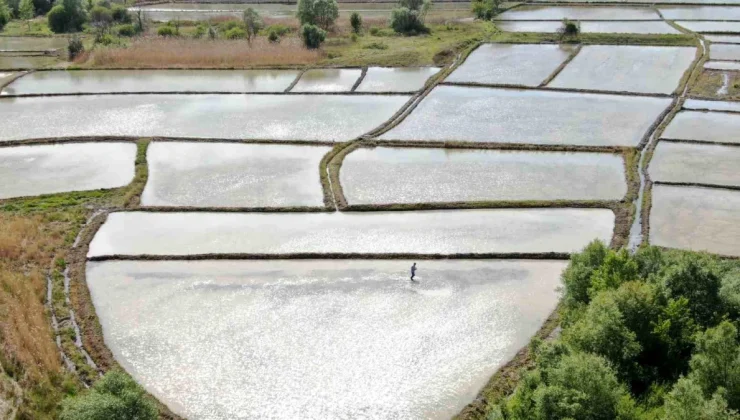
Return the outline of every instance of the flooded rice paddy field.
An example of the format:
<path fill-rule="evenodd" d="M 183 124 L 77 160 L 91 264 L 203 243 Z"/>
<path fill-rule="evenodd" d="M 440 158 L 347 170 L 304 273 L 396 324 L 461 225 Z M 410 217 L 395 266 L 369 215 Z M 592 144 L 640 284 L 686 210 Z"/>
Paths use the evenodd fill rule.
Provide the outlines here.
<path fill-rule="evenodd" d="M 669 139 L 701 141 L 706 142 L 735 143 L 740 144 L 740 137 L 738 133 L 740 129 L 740 114 L 735 114 L 720 112 L 686 111 L 681 111 L 674 118 L 663 133 L 662 137 Z M 718 102 L 717 106 L 721 106 L 721 102 Z"/>
<path fill-rule="evenodd" d="M 534 44 L 530 45 L 518 44 L 483 44 L 470 54 L 463 64 L 457 68 L 445 81 L 450 82 L 476 83 L 483 84 L 498 84 L 528 86 L 538 86 L 548 78 L 576 49 L 572 46 L 548 45 Z"/>
<path fill-rule="evenodd" d="M 41 68 L 50 66 L 60 62 L 58 57 L 47 55 L 21 56 L 23 55 L 0 55 L 0 70 L 19 70 Z"/>
<path fill-rule="evenodd" d="M 654 185 L 652 191 L 652 206 L 650 214 L 650 242 L 655 245 L 697 251 L 704 251 L 729 256 L 740 256 L 740 210 L 740 191 L 713 188 L 691 187 L 682 187 L 663 185 Z"/>
<path fill-rule="evenodd" d="M 622 156 L 613 154 L 586 153 L 532 152 L 489 150 L 471 150 L 416 148 L 395 148 L 379 147 L 371 149 L 362 148 L 349 153 L 342 163 L 340 177 L 342 188 L 349 204 L 369 204 L 521 200 L 621 200 L 627 191 Z"/>
<path fill-rule="evenodd" d="M 612 33 L 655 34 L 680 34 L 681 32 L 667 23 L 662 21 L 580 21 L 581 32 L 586 33 Z M 495 23 L 498 28 L 507 32 L 528 32 L 557 33 L 562 26 L 562 22 L 556 21 L 497 21 Z"/>
<path fill-rule="evenodd" d="M 610 209 L 493 209 L 488 210 L 353 212 L 327 213 L 195 213 L 118 212 L 110 214 L 90 245 L 88 256 L 127 255 L 267 254 L 272 255 L 303 253 L 414 254 L 521 253 L 572 252 L 579 250 L 596 237 L 609 243 L 616 218 Z"/>
<path fill-rule="evenodd" d="M 46 51 L 66 48 L 68 44 L 68 38 L 59 36 L 51 37 L 18 37 L 0 36 L 0 52 L 13 51 Z"/>
<path fill-rule="evenodd" d="M 740 36 L 726 35 L 707 35 L 703 37 L 709 41 L 713 43 L 721 43 L 740 44 Z"/>
<path fill-rule="evenodd" d="M 582 20 L 660 20 L 660 17 L 653 9 L 645 7 L 622 7 L 600 6 L 591 6 L 587 7 L 530 5 L 528 6 L 521 6 L 504 12 L 496 16 L 495 20 L 525 20 L 534 21 L 539 20 L 562 21 L 563 19 Z"/>
<path fill-rule="evenodd" d="M 740 33 L 740 22 L 731 22 L 709 21 L 675 21 L 675 23 L 691 31 L 701 33 Z"/>
<path fill-rule="evenodd" d="M 707 144 L 690 144 L 661 141 L 657 146 L 650 162 L 649 173 L 653 181 L 684 183 L 693 183 L 726 186 L 740 186 L 740 148 L 732 146 L 727 146 Z"/>
<path fill-rule="evenodd" d="M 662 5 L 657 7 L 665 19 L 674 20 L 726 20 L 740 20 L 740 7 L 706 6 L 676 6 Z"/>
<path fill-rule="evenodd" d="M 634 147 L 638 145 L 656 119 L 671 103 L 671 98 L 661 98 L 528 90 L 480 88 L 476 87 L 438 86 L 416 108 L 410 115 L 397 126 L 379 138 L 390 140 L 442 141 L 462 141 L 492 143 L 518 143 L 554 145 L 623 146 Z"/>
<path fill-rule="evenodd" d="M 561 88 L 635 92 L 640 93 L 658 93 L 669 94 L 676 90 L 683 75 L 690 67 L 696 55 L 696 47 L 653 47 L 631 46 L 599 46 L 584 46 L 575 57 L 547 86 Z"/>
<path fill-rule="evenodd" d="M 294 92 L 350 92 L 362 73 L 362 69 L 312 69 L 304 72 L 297 84 L 290 90 Z"/>
<path fill-rule="evenodd" d="M 31 94 L 52 94 L 142 92 L 283 92 L 290 86 L 299 74 L 299 70 L 87 70 L 77 70 L 73 71 L 39 71 L 23 76 L 5 88 L 1 93 L 14 95 Z"/>
<path fill-rule="evenodd" d="M 418 284 L 409 283 L 407 272 L 412 260 L 311 260 L 307 261 L 217 261 L 103 262 L 87 264 L 87 280 L 107 344 L 120 364 L 142 385 L 177 413 L 191 419 L 279 418 L 327 419 L 332 418 L 450 418 L 472 400 L 494 371 L 526 344 L 557 304 L 559 277 L 566 261 L 492 261 L 456 260 L 419 262 Z"/>
<path fill-rule="evenodd" d="M 80 143 L 76 144 L 9 147 L 0 148 L 0 199 L 56 193 L 121 187 L 127 185 L 134 178 L 134 161 L 136 153 L 136 145 L 129 143 Z"/>
<path fill-rule="evenodd" d="M 148 181 L 141 198 L 141 204 L 147 206 L 238 207 L 323 206 L 323 193 L 319 177 L 319 162 L 330 149 L 326 147 L 279 145 L 178 142 L 154 142 L 148 147 L 147 158 L 149 169 Z"/>
<path fill-rule="evenodd" d="M 0 141 L 67 136 L 147 136 L 200 138 L 347 141 L 364 134 L 387 120 L 408 100 L 407 96 L 293 95 L 104 95 L 25 98 L 0 98 L 0 118 L 3 122 L 3 129 L 0 133 Z M 45 115 L 41 121 L 37 115 Z"/>
<path fill-rule="evenodd" d="M 719 111 L 740 112 L 740 102 L 733 102 L 721 101 L 707 100 L 689 99 L 684 102 L 683 108 L 691 110 L 706 110 Z"/>
<path fill-rule="evenodd" d="M 711 70 L 730 71 L 740 71 L 740 62 L 715 61 L 709 61 L 704 64 L 703 68 Z"/>
<path fill-rule="evenodd" d="M 9 82 L 12 78 L 16 76 L 18 73 L 10 72 L 0 72 L 0 85 L 2 85 Z"/>
<path fill-rule="evenodd" d="M 717 60 L 740 61 L 740 45 L 720 44 L 716 44 L 711 46 L 710 53 L 710 59 Z"/>
<path fill-rule="evenodd" d="M 420 67 L 398 68 L 376 67 L 370 67 L 362 81 L 356 89 L 355 92 L 373 92 L 377 93 L 390 92 L 414 92 L 423 88 L 429 78 L 435 75 L 440 71 L 440 67 Z"/>

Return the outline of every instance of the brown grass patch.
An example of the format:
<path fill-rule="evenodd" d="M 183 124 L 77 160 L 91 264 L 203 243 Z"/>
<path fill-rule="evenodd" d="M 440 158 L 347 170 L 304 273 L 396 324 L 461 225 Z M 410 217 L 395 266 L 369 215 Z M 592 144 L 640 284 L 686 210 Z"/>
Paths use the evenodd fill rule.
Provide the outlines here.
<path fill-rule="evenodd" d="M 144 38 L 136 40 L 128 47 L 116 47 L 102 48 L 92 52 L 90 62 L 94 67 L 107 68 L 243 68 L 264 66 L 303 65 L 314 63 L 323 58 L 319 51 L 306 49 L 298 38 L 286 38 L 277 44 L 270 43 L 263 36 L 252 42 L 251 47 L 245 40 L 214 40 Z"/>

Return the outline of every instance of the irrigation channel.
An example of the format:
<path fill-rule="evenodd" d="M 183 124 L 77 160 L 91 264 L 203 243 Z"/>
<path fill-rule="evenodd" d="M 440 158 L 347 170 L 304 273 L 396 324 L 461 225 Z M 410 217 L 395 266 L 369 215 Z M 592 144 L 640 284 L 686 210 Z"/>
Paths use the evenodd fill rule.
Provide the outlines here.
<path fill-rule="evenodd" d="M 696 45 L 623 45 L 483 44 L 472 48 L 448 67 L 201 71 L 34 71 L 4 79 L 0 101 L 0 202 L 11 204 L 83 190 L 113 191 L 134 181 L 137 189 L 123 205 L 95 209 L 75 240 L 68 267 L 54 269 L 48 276 L 47 302 L 63 363 L 88 385 L 107 369 L 120 365 L 176 416 L 195 419 L 266 418 L 447 418 L 480 410 L 480 391 L 499 368 L 512 369 L 532 336 L 548 337 L 556 323 L 547 321 L 557 306 L 559 277 L 569 257 L 594 239 L 633 250 L 646 243 L 692 250 L 697 245 L 720 255 L 740 254 L 731 227 L 707 239 L 698 221 L 705 210 L 681 213 L 693 230 L 670 230 L 669 200 L 679 209 L 703 198 L 726 210 L 740 185 L 727 169 L 732 161 L 737 143 L 725 134 L 740 123 L 737 103 L 689 98 L 712 44 L 696 35 Z M 502 24 L 549 27 L 567 17 L 584 20 L 584 27 L 660 28 L 661 32 L 680 32 L 659 7 L 522 7 L 498 16 Z M 711 167 L 688 180 L 677 173 L 692 155 L 700 155 L 691 168 Z M 723 123 L 722 130 L 682 128 L 704 127 L 707 113 Z M 71 347 L 63 344 L 61 326 L 72 327 Z M 736 216 L 731 211 L 717 217 L 729 227 Z M 410 264 L 418 264 L 417 283 L 409 281 Z M 692 23 L 683 10 L 669 12 Z"/>

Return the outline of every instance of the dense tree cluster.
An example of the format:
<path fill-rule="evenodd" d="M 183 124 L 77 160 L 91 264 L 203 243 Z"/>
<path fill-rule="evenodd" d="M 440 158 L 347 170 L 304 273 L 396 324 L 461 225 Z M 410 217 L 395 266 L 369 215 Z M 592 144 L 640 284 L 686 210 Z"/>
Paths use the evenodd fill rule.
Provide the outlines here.
<path fill-rule="evenodd" d="M 740 264 L 735 261 L 725 261 L 703 254 L 661 250 L 651 247 L 641 249 L 633 255 L 624 250 L 614 252 L 599 242 L 593 242 L 582 252 L 572 256 L 570 264 L 561 277 L 564 284 L 562 334 L 558 340 L 532 343 L 536 359 L 536 369 L 526 373 L 513 395 L 493 407 L 488 418 L 513 420 L 546 419 L 640 419 L 703 420 L 740 419 L 740 345 L 738 341 L 738 325 L 740 310 Z"/>

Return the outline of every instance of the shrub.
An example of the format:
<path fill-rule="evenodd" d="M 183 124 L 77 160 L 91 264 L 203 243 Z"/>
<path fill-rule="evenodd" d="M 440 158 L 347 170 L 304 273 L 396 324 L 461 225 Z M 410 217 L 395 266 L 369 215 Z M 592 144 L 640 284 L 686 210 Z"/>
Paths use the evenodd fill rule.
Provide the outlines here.
<path fill-rule="evenodd" d="M 564 18 L 562 26 L 559 30 L 560 33 L 565 36 L 576 36 L 580 34 L 580 23 L 577 21 L 572 21 Z"/>
<path fill-rule="evenodd" d="M 373 42 L 369 44 L 368 44 L 363 47 L 365 49 L 369 49 L 384 50 L 388 49 L 388 45 L 384 43 L 380 42 Z"/>
<path fill-rule="evenodd" d="M 268 34 L 271 32 L 275 32 L 276 33 L 278 37 L 282 37 L 291 32 L 291 28 L 285 25 L 281 24 L 274 24 L 266 27 Z"/>
<path fill-rule="evenodd" d="M 84 51 L 84 46 L 80 38 L 76 36 L 73 36 L 69 38 L 67 47 L 69 59 L 71 60 L 75 59 L 78 55 Z"/>
<path fill-rule="evenodd" d="M 248 37 L 247 33 L 244 29 L 237 27 L 235 27 L 225 32 L 224 35 L 226 39 L 234 40 L 239 39 L 244 39 Z"/>
<path fill-rule="evenodd" d="M 373 36 L 379 36 L 380 34 L 380 28 L 374 26 L 370 28 L 370 34 Z"/>
<path fill-rule="evenodd" d="M 127 10 L 124 6 L 118 4 L 114 4 L 111 9 L 112 15 L 113 20 L 117 22 L 126 24 L 132 21 L 131 17 Z"/>
<path fill-rule="evenodd" d="M 119 371 L 110 371 L 93 385 L 89 391 L 82 395 L 65 399 L 62 406 L 61 420 L 107 419 L 126 420 L 156 420 L 158 416 L 158 411 L 155 404 L 147 398 L 142 388 L 129 376 Z"/>
<path fill-rule="evenodd" d="M 62 0 L 61 3 L 53 7 L 47 16 L 48 24 L 51 30 L 56 33 L 73 32 L 81 30 L 86 20 L 86 15 L 80 0 Z"/>
<path fill-rule="evenodd" d="M 175 35 L 175 29 L 169 26 L 162 26 L 157 29 L 157 34 L 160 36 L 166 37 L 170 37 Z"/>
<path fill-rule="evenodd" d="M 34 19 L 33 18 L 35 14 L 35 9 L 32 0 L 21 0 L 19 5 L 19 9 L 17 14 L 19 19 L 26 20 Z M 29 25 L 30 27 L 30 22 Z"/>
<path fill-rule="evenodd" d="M 421 33 L 427 33 L 428 29 L 424 25 L 421 19 L 419 12 L 414 10 L 411 10 L 405 7 L 393 9 L 391 14 L 390 23 L 391 28 L 397 33 L 401 33 L 409 35 L 415 35 Z"/>
<path fill-rule="evenodd" d="M 112 44 L 116 42 L 115 41 L 113 37 L 109 34 L 104 34 L 98 37 L 97 36 L 96 42 L 104 46 L 107 46 Z"/>
<path fill-rule="evenodd" d="M 245 25 L 246 29 L 246 36 L 247 40 L 251 42 L 252 38 L 257 35 L 259 31 L 264 25 L 263 20 L 255 10 L 251 8 L 247 8 L 243 13 L 243 21 Z"/>
<path fill-rule="evenodd" d="M 113 20 L 113 15 L 110 9 L 105 8 L 101 6 L 96 6 L 91 9 L 90 13 L 90 17 L 92 24 L 99 27 L 103 27 L 109 25 Z"/>
<path fill-rule="evenodd" d="M 118 27 L 117 32 L 119 36 L 128 37 L 134 36 L 136 34 L 136 30 L 132 24 L 126 24 Z"/>
<path fill-rule="evenodd" d="M 47 16 L 48 24 L 51 30 L 56 33 L 62 33 L 66 31 L 67 19 L 65 8 L 61 4 L 53 7 L 50 11 Z"/>
<path fill-rule="evenodd" d="M 350 22 L 352 29 L 352 30 L 355 34 L 359 34 L 361 30 L 362 24 L 362 19 L 358 12 L 353 12 L 350 17 Z"/>
<path fill-rule="evenodd" d="M 53 5 L 53 1 L 49 0 L 33 0 L 34 10 L 35 8 L 35 13 L 39 15 L 46 15 Z"/>
<path fill-rule="evenodd" d="M 272 30 L 271 29 L 268 33 L 268 41 L 272 43 L 279 43 L 280 39 L 280 37 L 277 32 L 278 31 Z"/>
<path fill-rule="evenodd" d="M 6 0 L 0 0 L 0 32 L 10 20 L 10 9 L 5 1 Z"/>
<path fill-rule="evenodd" d="M 503 0 L 474 0 L 472 3 L 472 10 L 474 14 L 477 19 L 486 20 L 490 20 L 496 15 L 500 12 L 500 6 Z"/>
<path fill-rule="evenodd" d="M 332 26 L 339 15 L 337 0 L 299 0 L 297 6 L 297 11 L 296 15 L 300 21 L 302 25 L 316 25 L 325 30 Z"/>
<path fill-rule="evenodd" d="M 304 24 L 301 29 L 301 36 L 303 40 L 306 47 L 310 49 L 314 49 L 319 48 L 320 44 L 324 41 L 326 36 L 326 32 L 318 27 L 314 25 Z"/>

